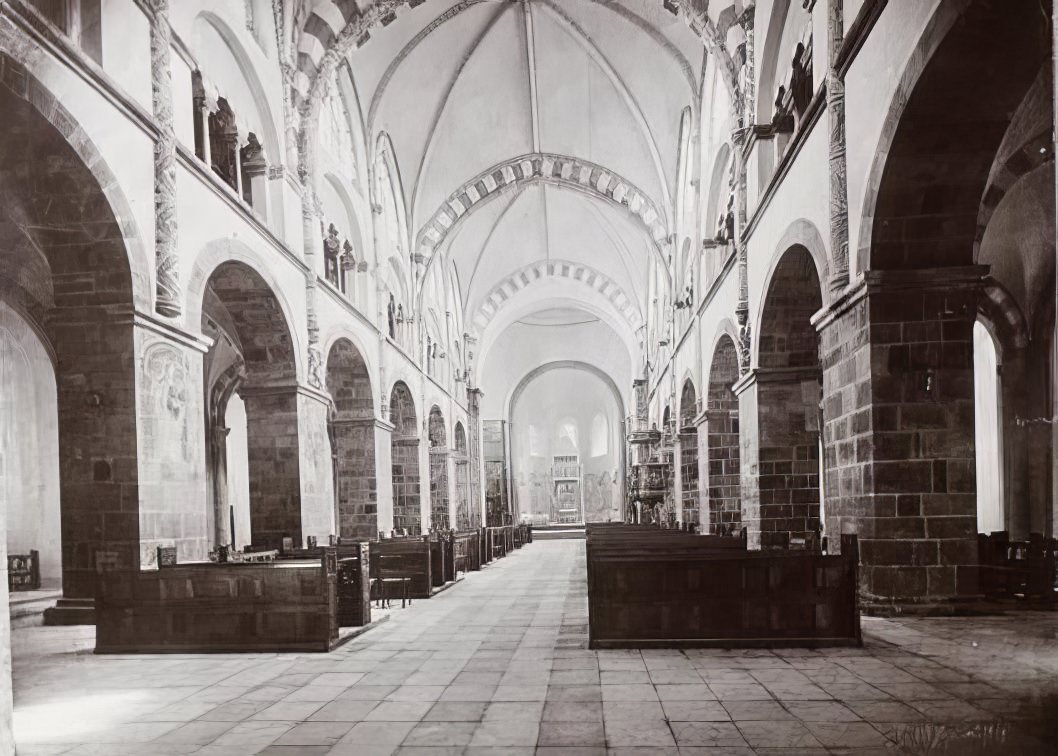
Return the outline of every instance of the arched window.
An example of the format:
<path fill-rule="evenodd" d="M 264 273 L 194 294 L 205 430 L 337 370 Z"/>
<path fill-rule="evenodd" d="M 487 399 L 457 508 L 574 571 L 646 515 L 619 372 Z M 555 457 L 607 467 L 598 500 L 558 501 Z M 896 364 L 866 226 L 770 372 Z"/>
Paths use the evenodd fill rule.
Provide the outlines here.
<path fill-rule="evenodd" d="M 994 339 L 984 323 L 976 321 L 973 333 L 974 357 L 975 419 L 976 472 L 977 486 L 977 511 L 979 532 L 988 533 L 1005 529 L 1003 493 L 1003 477 L 1001 405 L 998 350 Z"/>
<path fill-rule="evenodd" d="M 596 457 L 603 456 L 609 453 L 609 425 L 606 417 L 601 413 L 596 413 L 593 418 L 592 422 L 591 439 L 591 456 Z"/>
<path fill-rule="evenodd" d="M 529 443 L 529 450 L 530 456 L 544 456 L 544 444 L 540 428 L 536 425 L 530 424 L 528 429 Z"/>
<path fill-rule="evenodd" d="M 560 420 L 557 427 L 557 436 L 558 444 L 562 452 L 578 453 L 579 447 L 579 438 L 578 427 L 575 419 L 567 417 Z"/>

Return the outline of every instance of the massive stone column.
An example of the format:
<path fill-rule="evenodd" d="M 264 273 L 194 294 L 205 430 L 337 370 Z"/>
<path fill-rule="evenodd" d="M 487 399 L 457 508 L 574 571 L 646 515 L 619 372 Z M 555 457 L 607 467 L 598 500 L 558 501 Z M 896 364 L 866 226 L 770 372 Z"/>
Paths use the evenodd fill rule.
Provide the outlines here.
<path fill-rule="evenodd" d="M 182 311 L 178 263 L 176 203 L 176 143 L 173 108 L 170 51 L 172 33 L 169 23 L 169 0 L 149 0 L 148 5 L 152 12 L 150 22 L 152 109 L 158 132 L 154 148 L 155 194 L 156 312 L 167 317 L 178 317 Z"/>
<path fill-rule="evenodd" d="M 827 501 L 826 518 L 832 549 L 839 546 L 839 534 L 858 533 L 861 559 L 860 586 L 865 605 L 881 611 L 899 605 L 950 608 L 955 600 L 977 594 L 976 507 L 974 419 L 973 328 L 985 267 L 973 267 L 907 271 L 871 271 L 821 316 L 817 324 L 824 375 L 823 409 Z"/>

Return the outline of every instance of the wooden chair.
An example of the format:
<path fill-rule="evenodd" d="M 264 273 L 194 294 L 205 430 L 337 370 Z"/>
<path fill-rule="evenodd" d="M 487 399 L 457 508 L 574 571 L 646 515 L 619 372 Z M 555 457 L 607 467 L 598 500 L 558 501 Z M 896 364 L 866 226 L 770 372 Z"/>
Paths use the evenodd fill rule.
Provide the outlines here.
<path fill-rule="evenodd" d="M 371 560 L 371 578 L 373 586 L 377 587 L 376 604 L 380 609 L 383 605 L 388 608 L 391 602 L 386 590 L 386 585 L 400 584 L 401 590 L 402 609 L 412 602 L 408 596 L 411 579 L 400 566 L 400 556 L 378 555 Z"/>

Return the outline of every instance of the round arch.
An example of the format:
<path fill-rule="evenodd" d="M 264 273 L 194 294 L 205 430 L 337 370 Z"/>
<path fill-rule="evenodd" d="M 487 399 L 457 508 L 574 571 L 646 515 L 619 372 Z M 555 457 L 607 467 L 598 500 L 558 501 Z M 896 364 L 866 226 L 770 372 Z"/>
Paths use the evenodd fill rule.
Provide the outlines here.
<path fill-rule="evenodd" d="M 776 275 L 780 268 L 788 259 L 787 255 L 793 250 L 802 250 L 811 261 L 817 282 L 825 281 L 828 268 L 827 251 L 821 235 L 815 225 L 804 219 L 799 219 L 791 224 L 781 236 L 771 260 L 760 291 L 752 335 L 751 359 L 756 363 L 767 300 L 775 282 Z M 827 287 L 819 286 L 820 307 L 826 306 L 828 299 Z"/>
<path fill-rule="evenodd" d="M 973 247 L 983 229 L 979 227 L 980 205 L 994 157 L 1006 129 L 995 127 L 1017 108 L 1048 56 L 1041 42 L 1033 39 L 1033 28 L 1039 24 L 1040 8 L 1036 3 L 988 3 L 983 0 L 957 0 L 940 4 L 925 27 L 895 88 L 865 185 L 856 255 L 858 270 L 928 268 L 971 264 Z M 952 197 L 942 215 L 932 214 L 930 224 L 916 223 L 915 215 L 939 193 Z M 944 94 L 952 87 L 953 77 L 975 84 L 972 93 Z M 939 111 L 935 103 L 942 98 L 952 106 Z M 936 184 L 948 176 L 949 185 Z"/>
<path fill-rule="evenodd" d="M 143 235 L 127 197 L 98 147 L 73 116 L 33 71 L 30 64 L 19 61 L 0 48 L 0 88 L 25 103 L 59 132 L 69 148 L 77 154 L 86 169 L 95 179 L 122 234 L 131 273 L 133 304 L 140 311 L 153 313 L 155 300 L 153 250 L 149 254 L 143 240 Z"/>
<path fill-rule="evenodd" d="M 276 161 L 280 160 L 283 156 L 279 134 L 268 96 L 256 73 L 256 67 L 237 35 L 228 22 L 215 12 L 205 10 L 196 15 L 195 22 L 200 20 L 211 28 L 218 34 L 237 63 L 239 75 L 249 90 L 261 121 L 262 133 L 261 138 L 266 154 Z"/>
<path fill-rule="evenodd" d="M 627 413 L 623 397 L 616 383 L 609 374 L 595 366 L 585 362 L 574 360 L 562 360 L 545 363 L 527 373 L 515 386 L 505 404 L 505 416 L 509 423 L 512 418 L 514 409 L 522 394 L 531 382 L 542 375 L 555 370 L 568 369 L 578 370 L 589 373 L 603 382 L 611 393 L 621 414 L 622 422 Z"/>
<path fill-rule="evenodd" d="M 544 299 L 528 299 L 524 301 L 514 302 L 507 306 L 490 322 L 489 326 L 481 335 L 473 369 L 477 371 L 487 364 L 487 358 L 495 345 L 506 329 L 522 318 L 539 310 L 562 307 L 573 307 L 599 319 L 625 344 L 629 361 L 634 361 L 639 351 L 639 346 L 634 333 L 627 328 L 621 327 L 621 321 L 604 307 L 600 307 L 593 294 L 590 299 L 565 296 L 551 297 Z M 522 297 L 527 296 L 523 289 Z"/>
<path fill-rule="evenodd" d="M 263 254 L 235 239 L 222 238 L 206 243 L 195 259 L 188 280 L 185 321 L 189 326 L 197 328 L 201 320 L 207 284 L 214 271 L 226 262 L 236 262 L 246 265 L 258 275 L 272 292 L 287 323 L 294 346 L 294 356 L 298 381 L 302 380 L 305 373 L 305 356 L 301 335 L 300 321 L 295 317 L 295 311 L 278 278 L 270 268 L 271 263 Z"/>

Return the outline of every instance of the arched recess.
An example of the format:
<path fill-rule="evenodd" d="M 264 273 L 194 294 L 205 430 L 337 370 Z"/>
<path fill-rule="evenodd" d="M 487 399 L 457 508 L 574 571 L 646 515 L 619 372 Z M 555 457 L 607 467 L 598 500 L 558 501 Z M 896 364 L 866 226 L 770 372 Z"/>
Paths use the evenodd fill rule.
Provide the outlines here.
<path fill-rule="evenodd" d="M 136 239 L 135 224 L 106 163 L 74 119 L 35 77 L 9 56 L 0 54 L 0 107 L 5 125 L 0 138 L 0 300 L 39 336 L 43 349 L 32 356 L 31 371 L 41 373 L 40 386 L 53 379 L 57 408 L 58 453 L 40 461 L 58 470 L 62 587 L 66 598 L 93 600 L 97 578 L 97 553 L 105 556 L 104 566 L 121 570 L 138 570 L 142 555 L 153 550 L 156 521 L 142 517 L 141 486 L 155 482 L 141 479 L 141 469 L 152 475 L 166 472 L 179 481 L 194 466 L 160 453 L 142 458 L 138 431 L 159 427 L 157 414 L 145 411 L 143 392 L 138 389 L 137 357 L 146 373 L 156 362 L 148 362 L 150 345 L 138 353 L 132 314 L 135 309 L 150 311 L 150 270 Z M 201 416 L 198 401 L 185 401 L 190 371 L 179 370 L 193 358 L 172 347 L 174 392 L 168 428 L 186 429 Z M 14 425 L 20 415 L 6 411 L 0 415 L 0 453 L 23 441 L 25 430 Z M 31 477 L 13 455 L 6 454 L 1 476 Z M 195 553 L 204 553 L 205 534 L 189 527 L 187 544 L 194 542 Z M 156 401 L 171 385 L 144 386 L 146 395 Z M 14 361 L 14 342 L 5 338 L 0 359 Z M 164 362 L 167 344 L 151 353 Z"/>
<path fill-rule="evenodd" d="M 737 532 L 742 528 L 741 453 L 739 417 L 739 401 L 732 388 L 740 377 L 738 350 L 731 336 L 724 332 L 715 345 L 709 369 L 705 412 L 707 420 L 706 457 L 708 511 L 708 526 L 710 534 L 729 535 Z"/>
<path fill-rule="evenodd" d="M 680 412 L 678 432 L 680 441 L 680 474 L 682 497 L 682 522 L 700 524 L 699 497 L 699 445 L 698 428 L 695 422 L 698 414 L 698 397 L 693 381 L 688 376 L 683 385 L 680 397 Z"/>
<path fill-rule="evenodd" d="M 454 431 L 454 447 L 455 475 L 454 496 L 455 521 L 452 526 L 459 531 L 463 531 L 480 526 L 480 513 L 471 512 L 469 492 L 470 488 L 469 459 L 466 433 L 462 422 L 457 422 Z"/>
<path fill-rule="evenodd" d="M 707 203 L 704 216 L 701 220 L 702 234 L 703 238 L 714 240 L 719 244 L 721 240 L 727 241 L 727 222 L 726 217 L 729 210 L 733 211 L 733 169 L 730 143 L 723 143 L 717 152 L 710 177 L 708 188 Z M 719 260 L 709 260 L 708 264 L 710 273 L 714 271 L 719 263 Z M 703 282 L 709 279 L 711 275 L 703 275 Z M 726 242 L 723 249 L 726 253 Z"/>
<path fill-rule="evenodd" d="M 955 0 L 938 5 L 909 56 L 888 112 L 866 186 L 858 243 L 858 266 L 868 279 L 862 302 L 840 321 L 827 326 L 840 340 L 824 332 L 829 354 L 840 361 L 832 372 L 828 364 L 826 407 L 828 490 L 828 527 L 860 533 L 864 563 L 862 594 L 887 602 L 943 602 L 979 593 L 977 579 L 973 329 L 989 270 L 973 263 L 992 262 L 994 276 L 1029 258 L 1022 243 L 1009 244 L 1027 225 L 1021 218 L 1001 229 L 1000 215 L 1012 199 L 988 184 L 990 175 L 1023 140 L 1051 129 L 1052 88 L 1047 86 L 1038 125 L 1022 119 L 1023 105 L 1044 67 L 1049 67 L 1051 2 L 1003 3 L 986 0 Z M 893 501 L 902 502 L 908 515 L 902 527 L 893 529 L 884 513 Z M 1053 207 L 1053 180 L 1032 191 L 1032 203 Z M 1044 527 L 1051 518 L 1050 480 L 1038 521 Z M 930 558 L 922 558 L 916 549 L 922 537 L 930 539 Z M 1040 466 L 1048 479 L 1055 460 L 1048 450 Z M 990 234 L 1003 253 L 984 256 Z M 1053 268 L 1046 274 L 1048 299 L 1054 297 Z M 1041 387 L 1041 408 L 1048 405 L 1051 386 Z M 1038 229 L 1038 238 L 1055 237 L 1053 227 Z M 1052 436 L 1047 432 L 1035 440 L 1045 448 Z M 1041 378 L 1049 366 L 1045 357 L 1038 362 Z M 832 430 L 849 427 L 849 434 L 837 437 Z M 996 216 L 986 210 L 997 202 Z M 1032 352 L 1047 353 L 1042 343 Z"/>
<path fill-rule="evenodd" d="M 249 518 L 251 545 L 260 549 L 282 548 L 284 538 L 291 538 L 296 546 L 303 543 L 301 447 L 308 443 L 299 432 L 299 399 L 294 341 L 276 295 L 257 271 L 240 261 L 227 261 L 215 268 L 208 278 L 201 313 L 201 328 L 214 342 L 205 359 L 212 436 L 224 437 L 227 401 L 236 390 L 245 409 L 245 449 L 235 449 L 229 444 L 225 455 L 213 457 L 221 464 L 212 471 L 215 478 L 226 478 L 228 466 L 245 466 L 249 484 L 248 512 L 240 509 L 239 502 L 227 500 L 223 489 L 214 487 L 214 510 L 218 541 L 238 547 L 245 545 L 234 542 L 235 535 L 245 529 L 244 516 Z"/>
<path fill-rule="evenodd" d="M 414 402 L 410 389 L 403 381 L 397 381 L 392 388 L 389 405 L 389 420 L 394 426 L 391 436 L 391 453 L 393 496 L 393 519 L 394 529 L 398 534 L 406 531 L 410 535 L 419 535 L 422 530 L 422 519 L 420 493 L 421 480 L 420 475 L 419 453 L 420 435 Z"/>
<path fill-rule="evenodd" d="M 986 0 L 941 4 L 923 35 L 900 82 L 886 122 L 868 186 L 879 187 L 865 198 L 859 245 L 860 269 L 923 269 L 971 264 L 975 242 L 984 229 L 977 224 L 989 172 L 1012 117 L 1049 56 L 1049 23 L 1051 2 L 999 3 Z"/>
<path fill-rule="evenodd" d="M 761 548 L 784 548 L 803 545 L 820 530 L 821 487 L 820 472 L 820 406 L 822 383 L 818 337 L 811 318 L 822 307 L 822 291 L 815 261 L 806 247 L 796 244 L 783 253 L 772 275 L 761 310 L 754 381 L 756 433 L 756 474 L 753 478 L 753 494 L 760 505 L 746 523 L 752 543 L 759 539 Z M 742 421 L 749 420 L 743 411 Z"/>
<path fill-rule="evenodd" d="M 330 348 L 326 363 L 326 387 L 332 401 L 328 424 L 333 468 L 338 536 L 348 539 L 370 539 L 378 536 L 377 483 L 375 460 L 376 426 L 370 376 L 365 359 L 353 342 L 344 337 L 336 339 Z"/>
<path fill-rule="evenodd" d="M 445 530 L 450 529 L 453 519 L 450 509 L 451 503 L 448 469 L 449 453 L 446 428 L 444 418 L 439 407 L 435 405 L 431 408 L 428 418 L 429 460 L 430 526 L 432 530 Z"/>
<path fill-rule="evenodd" d="M 600 381 L 613 401 L 615 413 L 609 428 L 615 439 L 624 439 L 624 419 L 627 415 L 624 400 L 617 385 L 608 373 L 591 364 L 575 360 L 558 360 L 542 364 L 528 372 L 514 387 L 505 405 L 508 431 L 513 435 L 516 431 L 515 415 L 524 394 L 535 381 L 555 371 L 572 370 L 583 372 Z M 615 443 L 616 475 L 612 476 L 601 471 L 586 470 L 583 463 L 579 472 L 584 496 L 587 502 L 584 512 L 591 521 L 603 521 L 607 519 L 623 520 L 624 501 L 620 493 L 624 491 L 625 451 L 623 443 Z M 583 433 L 579 431 L 579 424 L 572 422 L 573 427 L 577 428 L 576 439 L 565 437 L 561 443 L 564 448 L 579 447 L 582 434 L 588 449 L 591 441 L 590 425 L 585 424 Z M 533 470 L 518 470 L 513 455 L 509 462 L 509 478 L 513 481 L 528 480 L 535 474 Z M 612 505 L 603 503 L 592 507 L 592 496 L 597 494 L 597 498 L 605 498 L 606 489 L 611 486 L 616 495 L 610 495 L 620 503 L 616 512 L 611 509 Z M 528 502 L 518 501 L 518 512 L 529 513 Z M 585 462 L 585 455 L 581 455 L 581 463 Z M 586 417 L 586 423 L 591 421 L 591 417 Z"/>
<path fill-rule="evenodd" d="M 48 589 L 61 588 L 62 577 L 61 519 L 58 432 L 58 400 L 56 386 L 56 365 L 47 334 L 39 330 L 28 317 L 5 302 L 4 295 L 0 295 L 0 455 L 4 459 L 0 471 L 0 498 L 6 510 L 6 545 L 8 554 L 29 554 L 32 549 L 39 552 L 41 586 Z"/>

